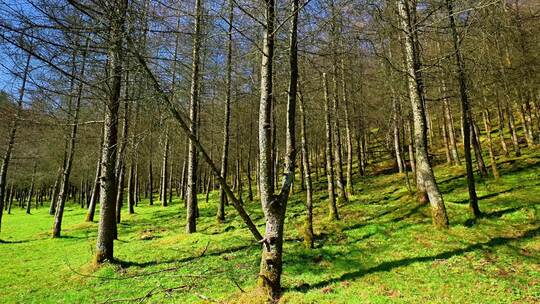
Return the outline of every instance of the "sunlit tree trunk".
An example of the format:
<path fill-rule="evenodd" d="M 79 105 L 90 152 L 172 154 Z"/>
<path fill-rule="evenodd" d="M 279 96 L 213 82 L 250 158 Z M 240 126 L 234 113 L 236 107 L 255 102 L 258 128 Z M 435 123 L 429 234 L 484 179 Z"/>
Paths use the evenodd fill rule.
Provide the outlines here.
<path fill-rule="evenodd" d="M 334 220 L 338 220 L 339 216 L 337 208 L 335 189 L 334 163 L 333 144 L 333 136 L 331 118 L 332 120 L 331 108 L 328 91 L 328 82 L 327 78 L 326 73 L 321 74 L 323 78 L 324 100 L 325 117 L 326 133 L 326 143 L 325 147 L 326 167 L 327 177 L 328 191 L 328 195 L 329 219 Z"/>
<path fill-rule="evenodd" d="M 500 174 L 498 169 L 497 166 L 495 154 L 493 146 L 493 142 L 491 134 L 492 132 L 492 127 L 490 115 L 490 113 L 487 109 L 482 112 L 485 130 L 486 131 L 486 135 L 488 142 L 488 150 L 490 158 L 491 166 L 493 174 L 495 179 L 499 179 L 500 178 Z"/>
<path fill-rule="evenodd" d="M 436 227 L 444 228 L 448 228 L 448 219 L 444 202 L 440 191 L 437 185 L 431 164 L 430 164 L 427 150 L 426 129 L 426 121 L 424 105 L 424 88 L 421 73 L 421 63 L 419 51 L 419 44 L 416 36 L 417 26 L 414 7 L 411 10 L 411 4 L 410 0 L 398 0 L 398 11 L 400 18 L 401 27 L 405 35 L 405 51 L 409 96 L 412 108 L 414 127 L 414 140 L 416 153 L 417 186 L 420 192 L 425 191 L 425 193 L 419 193 L 420 201 L 424 201 L 427 193 L 431 207 L 433 223 Z"/>
<path fill-rule="evenodd" d="M 272 184 L 271 127 L 271 120 L 273 88 L 272 77 L 273 73 L 275 4 L 273 0 L 266 0 L 266 21 L 262 49 L 261 82 L 261 92 L 259 116 L 259 138 L 260 182 L 261 190 L 260 197 L 266 224 L 265 234 L 262 243 L 262 251 L 258 283 L 261 290 L 275 301 L 281 292 L 281 283 L 283 244 L 283 234 L 286 208 L 291 186 L 294 180 L 296 151 L 295 146 L 295 114 L 298 76 L 297 53 L 297 38 L 298 0 L 293 0 L 291 8 L 290 53 L 289 59 L 290 67 L 290 79 L 288 91 L 285 166 L 281 189 L 278 195 L 274 194 Z"/>
<path fill-rule="evenodd" d="M 314 248 L 313 214 L 312 182 L 311 177 L 311 172 L 309 156 L 308 149 L 308 144 L 306 128 L 306 111 L 303 96 L 299 91 L 299 100 L 301 119 L 300 121 L 301 125 L 301 148 L 303 172 L 305 177 L 304 179 L 306 191 L 306 204 L 307 214 L 305 228 L 305 233 L 306 235 L 304 241 L 305 245 L 310 248 Z"/>

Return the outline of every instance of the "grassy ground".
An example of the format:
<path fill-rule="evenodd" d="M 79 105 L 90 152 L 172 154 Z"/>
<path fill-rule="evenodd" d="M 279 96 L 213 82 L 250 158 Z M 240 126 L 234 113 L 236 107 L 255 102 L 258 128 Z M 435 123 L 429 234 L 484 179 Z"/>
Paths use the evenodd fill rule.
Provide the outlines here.
<path fill-rule="evenodd" d="M 291 197 L 287 214 L 282 303 L 539 303 L 540 292 L 540 152 L 530 152 L 519 158 L 501 159 L 499 165 L 503 177 L 500 181 L 486 180 L 478 182 L 480 206 L 486 216 L 476 222 L 469 221 L 465 176 L 462 168 L 436 167 L 436 175 L 447 204 L 451 227 L 447 232 L 432 229 L 428 206 L 419 206 L 403 185 L 403 176 L 396 173 L 358 179 L 351 202 L 340 207 L 341 222 L 328 223 L 324 180 L 316 184 L 315 207 L 316 250 L 305 249 L 302 243 L 301 228 L 305 215 L 302 192 Z M 121 262 L 96 269 L 90 263 L 94 249 L 97 223 L 84 223 L 84 210 L 72 205 L 68 206 L 64 218 L 63 238 L 49 239 L 52 222 L 46 207 L 35 210 L 29 216 L 16 207 L 11 215 L 5 215 L 0 246 L 0 303 L 94 303 L 111 302 L 184 303 L 214 301 L 244 303 L 254 303 L 260 250 L 231 207 L 227 211 L 227 223 L 216 225 L 215 214 L 218 196 L 213 192 L 208 203 L 201 202 L 197 234 L 184 234 L 185 211 L 178 199 L 167 208 L 142 202 L 134 215 L 124 214 L 114 252 Z M 256 201 L 246 205 L 262 232 L 263 222 L 260 207 Z"/>

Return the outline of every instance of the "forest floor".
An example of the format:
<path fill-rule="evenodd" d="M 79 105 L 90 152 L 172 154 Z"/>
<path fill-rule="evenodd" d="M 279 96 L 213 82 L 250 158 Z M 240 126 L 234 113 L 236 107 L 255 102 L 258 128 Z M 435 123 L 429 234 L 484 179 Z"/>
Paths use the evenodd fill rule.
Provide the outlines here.
<path fill-rule="evenodd" d="M 351 201 L 340 206 L 341 221 L 332 223 L 327 221 L 325 179 L 315 184 L 315 229 L 317 236 L 316 249 L 306 249 L 302 242 L 302 226 L 305 218 L 304 193 L 297 193 L 290 199 L 287 212 L 283 279 L 284 293 L 280 303 L 539 303 L 540 296 L 540 153 L 528 151 L 521 158 L 500 158 L 499 165 L 502 177 L 498 182 L 491 179 L 479 181 L 477 186 L 480 206 L 486 217 L 474 222 L 469 219 L 465 174 L 461 167 L 436 166 L 436 175 L 447 205 L 451 228 L 446 231 L 435 230 L 431 224 L 429 207 L 419 205 L 404 185 L 403 174 L 383 174 L 357 179 Z M 120 262 L 96 269 L 91 262 L 95 245 L 97 223 L 84 223 L 85 210 L 73 205 L 68 206 L 64 216 L 63 237 L 55 240 L 49 237 L 52 220 L 47 207 L 32 210 L 32 215 L 26 215 L 24 210 L 15 207 L 11 215 L 5 214 L 0 244 L 0 303 L 94 303 L 120 302 L 171 303 L 211 302 L 255 303 L 257 298 L 256 287 L 260 249 L 231 207 L 227 207 L 227 221 L 223 224 L 216 224 L 217 192 L 213 192 L 208 203 L 200 196 L 200 215 L 197 234 L 184 234 L 185 210 L 177 198 L 170 207 L 150 206 L 146 200 L 137 207 L 134 215 L 124 214 L 114 252 Z M 262 232 L 264 223 L 259 202 L 248 202 L 246 206 Z M 384 172 L 383 167 L 372 166 L 372 170 Z"/>

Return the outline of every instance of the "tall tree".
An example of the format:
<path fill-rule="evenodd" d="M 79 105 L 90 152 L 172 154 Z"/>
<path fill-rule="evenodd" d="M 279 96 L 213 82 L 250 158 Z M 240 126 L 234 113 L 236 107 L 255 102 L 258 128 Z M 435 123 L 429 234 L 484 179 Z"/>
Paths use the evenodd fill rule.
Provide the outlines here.
<path fill-rule="evenodd" d="M 231 93 L 232 83 L 232 34 L 234 13 L 233 6 L 233 0 L 228 1 L 229 8 L 227 40 L 227 50 L 226 73 L 226 85 L 225 108 L 224 116 L 223 139 L 223 144 L 221 162 L 221 176 L 225 179 L 227 178 L 228 156 L 229 145 L 230 129 Z M 226 200 L 226 194 L 223 188 L 220 186 L 219 206 L 217 215 L 217 219 L 219 222 L 223 222 L 225 218 L 225 211 L 224 211 Z"/>
<path fill-rule="evenodd" d="M 190 113 L 191 127 L 190 127 L 192 135 L 197 136 L 198 120 L 197 116 L 199 99 L 199 85 L 200 55 L 200 51 L 202 39 L 202 17 L 203 7 L 202 0 L 195 0 L 195 27 L 193 40 L 192 71 L 190 98 Z M 186 202 L 187 200 L 186 233 L 192 233 L 196 231 L 197 203 L 197 149 L 194 142 L 190 141 L 189 145 L 188 160 L 187 191 Z"/>
<path fill-rule="evenodd" d="M 275 301 L 281 292 L 281 283 L 283 244 L 284 221 L 289 193 L 294 179 L 296 151 L 295 134 L 295 122 L 298 74 L 297 46 L 298 0 L 292 0 L 291 9 L 291 25 L 289 45 L 289 56 L 290 76 L 288 90 L 288 99 L 287 106 L 285 168 L 280 191 L 276 196 L 272 187 L 271 136 L 271 119 L 273 88 L 272 78 L 273 74 L 274 41 L 275 29 L 275 0 L 266 0 L 265 12 L 266 20 L 262 46 L 261 85 L 261 93 L 259 113 L 259 145 L 260 185 L 261 189 L 260 198 L 266 225 L 265 234 L 261 244 L 263 244 L 258 283 L 260 288 Z"/>
<path fill-rule="evenodd" d="M 67 194 L 74 155 L 77 137 L 77 132 L 79 121 L 79 115 L 84 85 L 81 81 L 77 89 L 74 113 L 68 112 L 73 115 L 72 126 L 67 157 L 64 165 L 60 189 L 58 195 L 58 199 L 52 232 L 52 237 L 55 238 L 60 237 L 61 233 L 61 228 L 65 203 L 66 203 Z M 83 52 L 83 58 L 79 74 L 80 79 L 84 77 L 87 53 L 87 51 L 89 44 L 89 40 L 87 40 L 85 48 Z M 71 97 L 69 97 L 69 106 L 71 109 Z M 74 71 L 76 70 L 74 62 Z M 69 94 L 73 93 L 72 89 Z M 75 82 L 74 78 L 71 82 Z"/>
<path fill-rule="evenodd" d="M 327 77 L 325 72 L 322 75 L 323 80 L 324 98 L 325 117 L 326 133 L 325 155 L 326 159 L 326 167 L 328 190 L 328 199 L 329 215 L 329 219 L 334 220 L 338 220 L 339 218 L 337 207 L 335 192 L 335 187 L 334 164 L 333 147 L 332 143 L 333 141 L 333 137 L 331 119 L 332 114 L 328 91 L 328 82 Z"/>
<path fill-rule="evenodd" d="M 472 214 L 475 218 L 481 215 L 478 205 L 478 200 L 475 187 L 474 173 L 472 168 L 471 145 L 470 139 L 471 133 L 471 122 L 472 122 L 469 103 L 469 99 L 467 89 L 465 64 L 460 47 L 460 39 L 456 27 L 453 8 L 452 0 L 446 0 L 446 4 L 449 21 L 452 34 L 457 73 L 458 77 L 461 103 L 463 127 L 463 136 L 464 150 L 466 165 L 468 192 L 469 190 L 469 206 Z"/>
<path fill-rule="evenodd" d="M 448 228 L 448 219 L 445 206 L 442 195 L 437 185 L 431 164 L 430 164 L 427 150 L 426 129 L 426 120 L 424 104 L 424 86 L 421 71 L 421 63 L 419 45 L 417 34 L 417 20 L 416 15 L 415 2 L 410 0 L 398 0 L 398 12 L 400 19 L 401 28 L 405 36 L 404 43 L 404 49 L 408 84 L 409 98 L 411 102 L 414 126 L 414 138 L 416 162 L 417 180 L 417 185 L 419 196 L 421 202 L 429 201 L 431 206 L 433 223 L 436 227 L 443 228 Z"/>
<path fill-rule="evenodd" d="M 105 16 L 108 23 L 107 44 L 108 72 L 108 83 L 109 89 L 106 102 L 104 122 L 104 141 L 102 151 L 102 156 L 100 202 L 100 219 L 96 244 L 95 263 L 101 263 L 114 260 L 114 241 L 116 229 L 115 207 L 117 186 L 117 181 L 115 171 L 117 154 L 118 134 L 118 117 L 123 69 L 122 65 L 124 59 L 123 44 L 125 32 L 124 28 L 128 4 L 128 0 L 115 0 L 106 3 L 104 7 Z"/>

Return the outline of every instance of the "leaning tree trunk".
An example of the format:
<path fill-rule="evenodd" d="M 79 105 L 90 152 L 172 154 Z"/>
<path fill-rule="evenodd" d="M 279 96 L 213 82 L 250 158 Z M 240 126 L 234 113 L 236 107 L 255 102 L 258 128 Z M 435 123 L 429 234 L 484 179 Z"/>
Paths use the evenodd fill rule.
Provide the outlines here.
<path fill-rule="evenodd" d="M 28 75 L 30 68 L 30 62 L 31 56 L 30 53 L 27 57 L 23 75 L 22 83 L 19 97 L 17 103 L 17 107 L 14 119 L 11 126 L 9 134 L 6 149 L 2 161 L 2 165 L 0 171 L 0 229 L 1 227 L 2 218 L 3 212 L 3 205 L 5 200 L 6 192 L 6 183 L 8 170 L 12 152 L 15 141 L 16 134 L 23 106 L 23 100 L 25 92 Z"/>
<path fill-rule="evenodd" d="M 447 11 L 449 19 L 452 34 L 457 71 L 459 83 L 462 112 L 463 136 L 464 150 L 466 165 L 468 192 L 469 190 L 469 207 L 473 216 L 476 217 L 480 216 L 480 211 L 478 205 L 478 200 L 476 192 L 474 174 L 472 166 L 471 145 L 470 135 L 475 132 L 471 128 L 472 119 L 469 105 L 469 101 L 466 82 L 466 72 L 465 65 L 459 45 L 460 45 L 459 37 L 457 31 L 454 16 L 452 0 L 446 0 Z M 476 142 L 476 137 L 474 137 L 472 141 Z"/>
<path fill-rule="evenodd" d="M 218 183 L 224 188 L 229 200 L 253 236 L 257 241 L 261 241 L 263 238 L 262 236 L 248 214 L 243 207 L 242 204 L 231 189 L 226 180 L 221 177 L 219 168 L 214 163 L 197 137 L 191 131 L 190 127 L 168 96 L 162 88 L 155 75 L 149 68 L 145 59 L 134 46 L 133 42 L 128 36 L 128 41 L 130 49 L 136 57 L 136 59 L 148 77 L 158 97 L 164 102 L 172 116 L 186 136 L 189 141 L 193 142 L 200 153 L 204 161 L 209 165 L 212 172 L 216 178 Z"/>
<path fill-rule="evenodd" d="M 258 286 L 275 302 L 281 293 L 281 283 L 284 225 L 287 202 L 295 171 L 295 115 L 298 73 L 297 58 L 297 38 L 298 0 L 293 0 L 291 9 L 292 23 L 290 34 L 290 80 L 288 92 L 287 115 L 286 147 L 285 170 L 279 195 L 275 195 L 272 184 L 271 131 L 269 127 L 271 123 L 272 98 L 273 94 L 272 81 L 274 46 L 274 20 L 275 16 L 274 7 L 274 0 L 266 0 L 266 23 L 263 41 L 263 48 L 261 76 L 261 92 L 259 116 L 259 143 L 261 202 L 265 216 L 266 226 L 265 235 L 262 241 L 262 250 Z"/>
<path fill-rule="evenodd" d="M 414 140 L 416 151 L 417 187 L 419 187 L 419 191 L 425 191 L 429 200 L 431 206 L 433 223 L 436 227 L 444 228 L 448 228 L 448 219 L 444 202 L 440 191 L 437 185 L 433 171 L 428 157 L 426 135 L 426 122 L 424 104 L 424 88 L 421 73 L 421 63 L 419 51 L 419 43 L 415 34 L 417 30 L 415 13 L 414 9 L 410 9 L 410 0 L 398 0 L 398 12 L 400 16 L 400 21 L 402 29 L 405 35 L 405 53 L 407 72 L 409 96 L 411 103 L 414 120 Z M 420 197 L 426 196 L 421 194 Z"/>
<path fill-rule="evenodd" d="M 199 79 L 200 51 L 202 36 L 201 28 L 202 16 L 202 0 L 196 0 L 195 5 L 195 31 L 193 41 L 193 53 L 192 74 L 190 96 L 190 112 L 191 126 L 190 130 L 192 135 L 197 137 L 198 126 L 197 121 L 197 116 L 199 97 Z M 197 150 L 194 142 L 190 141 L 189 145 L 188 160 L 187 189 L 186 201 L 187 205 L 186 226 L 186 232 L 191 233 L 196 232 L 197 202 Z"/>
<path fill-rule="evenodd" d="M 122 73 L 124 26 L 128 2 L 127 0 L 117 0 L 112 3 L 113 7 L 110 7 L 108 19 L 109 23 L 109 31 L 107 39 L 108 47 L 108 57 L 109 87 L 108 98 L 106 102 L 104 124 L 104 142 L 102 152 L 101 183 L 100 200 L 100 217 L 96 244 L 95 263 L 101 263 L 114 260 L 114 241 L 116 229 L 115 208 L 117 185 L 117 181 L 115 171 L 117 154 L 118 132 L 118 116 L 120 100 Z"/>

